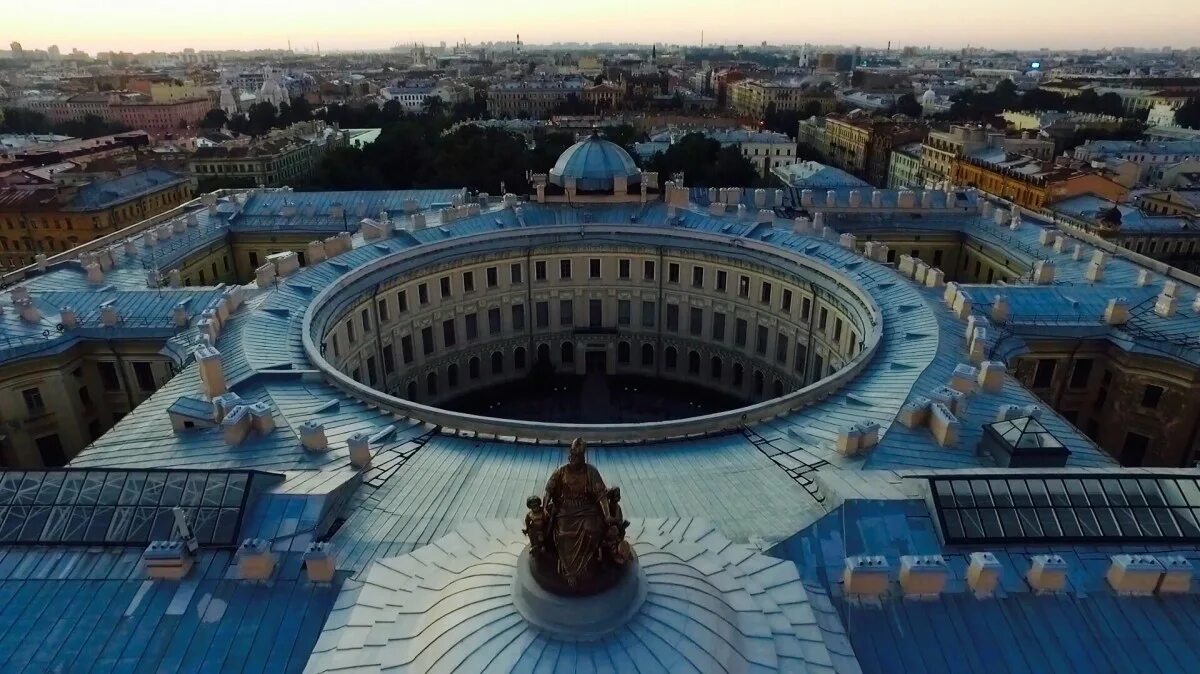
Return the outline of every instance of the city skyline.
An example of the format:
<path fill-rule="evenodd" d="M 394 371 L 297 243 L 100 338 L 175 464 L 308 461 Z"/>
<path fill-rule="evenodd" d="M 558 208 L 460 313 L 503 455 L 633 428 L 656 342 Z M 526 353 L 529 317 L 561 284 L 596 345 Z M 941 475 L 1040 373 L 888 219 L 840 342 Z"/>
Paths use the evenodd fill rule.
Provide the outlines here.
<path fill-rule="evenodd" d="M 779 20 L 777 7 L 767 0 L 746 0 L 739 4 L 739 20 L 730 26 L 727 6 L 714 0 L 665 0 L 653 6 L 629 5 L 607 16 L 639 17 L 616 27 L 588 6 L 537 3 L 515 7 L 476 0 L 458 0 L 450 3 L 416 0 L 401 8 L 382 9 L 364 0 L 343 0 L 334 14 L 315 0 L 296 0 L 286 3 L 267 0 L 239 4 L 235 21 L 196 22 L 188 14 L 173 12 L 161 0 L 126 0 L 117 6 L 66 0 L 56 4 L 56 12 L 9 16 L 3 42 L 17 41 L 26 49 L 44 49 L 57 44 L 64 53 L 76 48 L 92 54 L 105 51 L 146 51 L 286 49 L 290 43 L 296 51 L 309 51 L 319 42 L 322 51 L 380 50 L 407 43 L 507 42 L 519 35 L 530 45 L 562 42 L 699 44 L 703 31 L 706 44 L 836 44 L 878 47 L 929 46 L 939 48 L 978 47 L 996 49 L 1097 49 L 1109 47 L 1182 48 L 1193 46 L 1200 19 L 1183 20 L 1183 3 L 1173 0 L 1127 3 L 1072 0 L 1054 5 L 1016 0 L 1004 10 L 1010 19 L 997 25 L 995 9 L 982 3 L 945 0 L 914 0 L 900 14 L 882 0 L 863 0 L 851 12 L 839 6 L 806 7 L 803 16 Z M 1078 20 L 1082 16 L 1103 17 L 1085 25 Z M 154 31 L 147 31 L 148 16 L 154 16 Z"/>

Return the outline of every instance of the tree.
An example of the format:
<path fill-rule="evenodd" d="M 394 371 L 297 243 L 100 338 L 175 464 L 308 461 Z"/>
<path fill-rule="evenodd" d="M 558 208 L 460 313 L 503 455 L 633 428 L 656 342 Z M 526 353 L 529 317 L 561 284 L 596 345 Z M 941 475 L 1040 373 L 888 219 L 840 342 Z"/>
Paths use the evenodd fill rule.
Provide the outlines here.
<path fill-rule="evenodd" d="M 895 107 L 895 112 L 909 117 L 919 119 L 923 113 L 923 108 L 912 93 L 905 93 L 898 98 Z"/>
<path fill-rule="evenodd" d="M 1200 129 L 1200 98 L 1192 98 L 1175 112 L 1175 125 L 1192 129 Z"/>
<path fill-rule="evenodd" d="M 254 103 L 250 108 L 248 117 L 249 123 L 249 133 L 254 136 L 262 135 L 266 133 L 277 124 L 277 115 L 276 108 L 269 102 Z"/>
<path fill-rule="evenodd" d="M 574 93 L 570 93 L 554 107 L 553 115 L 575 115 L 592 114 L 595 112 L 592 106 L 580 99 L 578 95 Z"/>
<path fill-rule="evenodd" d="M 434 95 L 430 95 L 425 98 L 422 106 L 424 114 L 436 117 L 439 117 L 445 114 L 447 108 L 446 103 L 442 100 L 440 96 Z"/>
<path fill-rule="evenodd" d="M 227 113 L 223 109 L 215 108 L 208 111 L 200 122 L 200 127 L 204 129 L 219 129 L 225 126 L 229 121 Z"/>
<path fill-rule="evenodd" d="M 725 187 L 752 186 L 757 180 L 756 168 L 740 152 L 735 146 L 721 147 L 720 143 L 699 133 L 689 133 L 668 147 L 665 152 L 655 155 L 648 163 L 648 170 L 657 171 L 660 176 L 670 176 L 683 171 L 686 186 Z"/>

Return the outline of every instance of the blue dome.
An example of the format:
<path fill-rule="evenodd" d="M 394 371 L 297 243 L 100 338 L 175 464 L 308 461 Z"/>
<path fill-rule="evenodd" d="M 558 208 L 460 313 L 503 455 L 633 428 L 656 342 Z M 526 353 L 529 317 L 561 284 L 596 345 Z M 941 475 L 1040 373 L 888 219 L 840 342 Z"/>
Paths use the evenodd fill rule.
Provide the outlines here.
<path fill-rule="evenodd" d="M 614 189 L 614 179 L 619 176 L 625 177 L 629 185 L 637 184 L 640 180 L 640 171 L 631 157 L 621 146 L 593 135 L 573 145 L 561 154 L 551 171 L 549 180 L 553 184 L 566 187 L 568 178 L 574 178 L 576 188 L 582 191 L 610 191 Z"/>

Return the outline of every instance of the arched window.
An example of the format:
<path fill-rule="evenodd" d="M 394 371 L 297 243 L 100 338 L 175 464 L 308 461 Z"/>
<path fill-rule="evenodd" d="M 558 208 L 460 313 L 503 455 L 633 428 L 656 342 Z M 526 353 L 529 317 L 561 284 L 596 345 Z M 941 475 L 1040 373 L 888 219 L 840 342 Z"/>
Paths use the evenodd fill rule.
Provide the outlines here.
<path fill-rule="evenodd" d="M 574 363 L 575 357 L 575 349 L 572 342 L 567 341 L 562 343 L 561 348 L 561 362 L 565 364 L 570 364 Z"/>
<path fill-rule="evenodd" d="M 720 379 L 722 375 L 722 361 L 720 357 L 715 356 L 711 358 L 710 367 L 710 371 L 712 379 Z"/>
<path fill-rule="evenodd" d="M 642 346 L 642 365 L 646 367 L 651 367 L 654 363 L 654 348 L 652 344 L 647 343 Z"/>
<path fill-rule="evenodd" d="M 739 363 L 735 363 L 733 367 L 732 385 L 739 388 L 743 386 L 744 376 L 744 367 Z"/>
<path fill-rule="evenodd" d="M 765 378 L 763 372 L 757 369 L 754 373 L 754 395 L 760 397 L 764 395 L 765 389 Z"/>
<path fill-rule="evenodd" d="M 523 347 L 517 347 L 514 351 L 514 369 L 521 370 L 526 367 L 526 349 Z"/>
<path fill-rule="evenodd" d="M 480 359 L 477 357 L 473 357 L 469 360 L 468 369 L 468 375 L 471 380 L 475 380 L 479 378 L 480 374 Z"/>
<path fill-rule="evenodd" d="M 436 372 L 432 372 L 427 375 L 426 384 L 427 394 L 432 397 L 437 395 L 437 385 L 438 385 Z"/>
<path fill-rule="evenodd" d="M 677 365 L 677 350 L 673 347 L 669 347 L 665 350 L 664 359 L 664 364 L 667 369 L 675 369 Z"/>
<path fill-rule="evenodd" d="M 540 343 L 537 348 L 537 364 L 548 364 L 550 360 L 550 346 L 545 343 Z"/>
<path fill-rule="evenodd" d="M 631 348 L 629 343 L 624 341 L 618 342 L 617 353 L 617 360 L 619 364 L 629 364 Z"/>
<path fill-rule="evenodd" d="M 700 354 L 696 351 L 693 350 L 689 352 L 688 361 L 688 374 L 698 376 L 700 373 L 700 369 L 701 359 Z"/>
<path fill-rule="evenodd" d="M 773 397 L 781 397 L 784 393 L 784 386 L 781 380 L 775 379 L 773 387 Z"/>
<path fill-rule="evenodd" d="M 501 374 L 503 371 L 503 354 L 499 351 L 494 351 L 491 356 L 491 374 Z"/>
<path fill-rule="evenodd" d="M 411 401 L 416 401 L 417 397 L 417 383 L 414 381 L 408 381 L 407 387 L 406 398 Z"/>
<path fill-rule="evenodd" d="M 458 367 L 456 363 L 451 363 L 447 369 L 447 385 L 448 389 L 452 389 L 458 385 Z"/>

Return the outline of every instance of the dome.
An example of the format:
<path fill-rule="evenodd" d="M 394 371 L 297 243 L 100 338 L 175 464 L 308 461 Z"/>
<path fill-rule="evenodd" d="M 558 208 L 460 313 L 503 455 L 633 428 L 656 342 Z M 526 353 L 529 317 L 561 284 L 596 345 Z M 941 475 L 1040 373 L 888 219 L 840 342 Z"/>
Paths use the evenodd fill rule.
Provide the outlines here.
<path fill-rule="evenodd" d="M 929 104 L 937 102 L 937 96 L 935 92 L 931 89 L 927 89 L 923 94 L 921 98 L 921 104 Z"/>
<path fill-rule="evenodd" d="M 610 191 L 614 189 L 614 182 L 617 177 L 625 177 L 630 185 L 640 182 L 640 171 L 629 153 L 618 145 L 594 135 L 573 145 L 563 152 L 550 172 L 550 183 L 566 188 L 569 179 L 574 179 L 576 188 L 582 191 Z"/>

